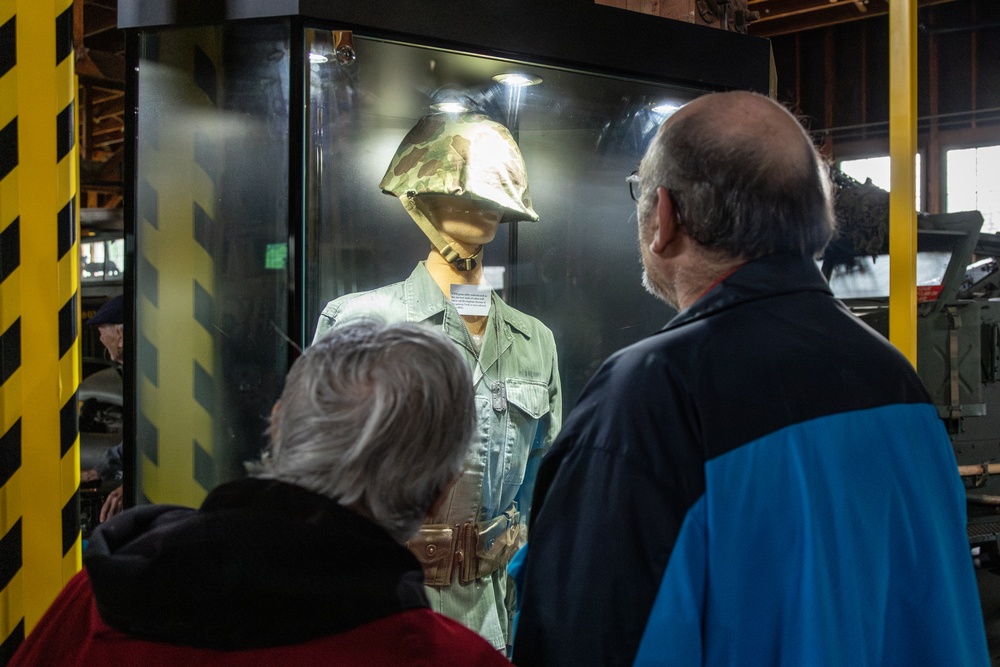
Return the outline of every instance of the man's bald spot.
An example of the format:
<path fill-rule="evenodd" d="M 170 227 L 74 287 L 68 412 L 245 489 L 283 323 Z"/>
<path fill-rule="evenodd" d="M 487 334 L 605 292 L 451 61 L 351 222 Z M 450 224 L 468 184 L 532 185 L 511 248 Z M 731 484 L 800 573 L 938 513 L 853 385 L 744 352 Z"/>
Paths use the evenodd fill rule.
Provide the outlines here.
<path fill-rule="evenodd" d="M 684 124 L 686 132 L 691 132 L 702 141 L 740 144 L 761 159 L 777 176 L 800 170 L 815 168 L 814 152 L 808 137 L 799 123 L 783 106 L 763 95 L 745 91 L 706 94 L 685 105 L 668 120 L 667 124 Z"/>

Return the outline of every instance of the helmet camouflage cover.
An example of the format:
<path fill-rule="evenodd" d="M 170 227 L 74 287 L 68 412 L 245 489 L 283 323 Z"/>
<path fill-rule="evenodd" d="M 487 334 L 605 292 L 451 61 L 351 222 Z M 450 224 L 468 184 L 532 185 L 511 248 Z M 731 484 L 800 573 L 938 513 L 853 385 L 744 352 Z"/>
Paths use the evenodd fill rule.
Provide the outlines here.
<path fill-rule="evenodd" d="M 517 145 L 507 128 L 483 115 L 467 113 L 457 115 L 441 113 L 422 117 L 403 139 L 379 185 L 383 192 L 399 197 L 407 193 L 453 195 L 486 201 L 499 206 L 502 211 L 501 223 L 524 220 L 537 221 L 538 216 L 531 206 L 524 161 Z"/>

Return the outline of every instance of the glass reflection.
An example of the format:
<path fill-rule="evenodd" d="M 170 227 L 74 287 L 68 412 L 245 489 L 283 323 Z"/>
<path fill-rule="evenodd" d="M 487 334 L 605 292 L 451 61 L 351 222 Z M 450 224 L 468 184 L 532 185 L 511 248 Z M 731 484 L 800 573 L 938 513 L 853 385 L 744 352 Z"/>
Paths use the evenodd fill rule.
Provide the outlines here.
<path fill-rule="evenodd" d="M 244 462 L 258 458 L 270 408 L 280 390 L 286 368 L 288 195 L 288 27 L 283 25 L 234 27 L 169 30 L 143 36 L 138 85 L 139 93 L 136 212 L 137 283 L 136 448 L 139 499 L 197 506 L 214 485 L 244 474 Z"/>

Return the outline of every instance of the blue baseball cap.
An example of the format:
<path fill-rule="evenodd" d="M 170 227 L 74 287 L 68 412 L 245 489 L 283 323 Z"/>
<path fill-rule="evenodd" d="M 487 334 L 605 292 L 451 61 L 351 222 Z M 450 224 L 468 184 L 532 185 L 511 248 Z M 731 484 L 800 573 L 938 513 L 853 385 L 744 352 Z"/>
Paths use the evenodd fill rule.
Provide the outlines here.
<path fill-rule="evenodd" d="M 105 324 L 123 324 L 124 318 L 123 307 L 124 295 L 118 295 L 107 301 L 102 305 L 95 315 L 86 321 L 87 327 L 93 327 Z"/>

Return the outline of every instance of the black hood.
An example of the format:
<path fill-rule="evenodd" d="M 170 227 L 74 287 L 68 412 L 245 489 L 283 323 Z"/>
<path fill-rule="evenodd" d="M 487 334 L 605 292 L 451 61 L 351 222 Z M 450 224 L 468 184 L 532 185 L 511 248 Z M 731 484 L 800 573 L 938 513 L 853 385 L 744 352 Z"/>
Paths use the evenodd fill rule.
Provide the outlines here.
<path fill-rule="evenodd" d="M 229 650 L 293 644 L 341 632 L 410 608 L 427 607 L 421 567 L 416 559 L 376 524 L 324 497 L 289 484 L 267 480 L 247 479 L 222 485 L 210 493 L 199 510 L 170 506 L 145 506 L 126 511 L 99 527 L 92 536 L 84 560 L 101 616 L 112 627 L 140 638 L 182 645 Z"/>

